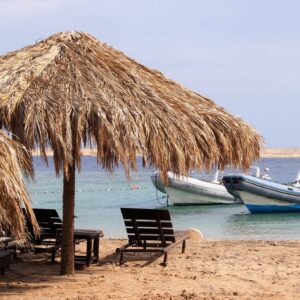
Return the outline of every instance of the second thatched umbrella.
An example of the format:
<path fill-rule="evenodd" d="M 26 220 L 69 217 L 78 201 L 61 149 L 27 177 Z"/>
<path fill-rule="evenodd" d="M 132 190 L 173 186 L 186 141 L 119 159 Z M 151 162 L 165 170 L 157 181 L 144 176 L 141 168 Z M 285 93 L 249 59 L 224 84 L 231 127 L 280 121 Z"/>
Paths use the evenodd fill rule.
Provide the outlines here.
<path fill-rule="evenodd" d="M 56 34 L 38 43 L 0 57 L 0 115 L 3 126 L 14 133 L 30 150 L 38 146 L 46 160 L 45 149 L 50 146 L 53 150 L 56 173 L 63 171 L 64 177 L 63 204 L 63 237 L 61 274 L 70 274 L 74 272 L 73 240 L 74 220 L 75 168 L 80 169 L 80 143 L 96 145 L 98 162 L 110 171 L 121 161 L 128 176 L 130 168 L 136 169 L 136 156 L 141 155 L 145 163 L 157 166 L 165 177 L 168 170 L 186 175 L 190 169 L 208 169 L 217 164 L 221 168 L 227 165 L 240 166 L 247 169 L 253 160 L 259 157 L 261 139 L 254 129 L 239 119 L 230 115 L 207 98 L 201 96 L 164 77 L 160 72 L 147 68 L 87 34 L 79 32 Z"/>
<path fill-rule="evenodd" d="M 29 153 L 23 146 L 9 138 L 6 133 L 0 130 L 0 230 L 9 232 L 11 236 L 17 239 L 22 239 L 26 238 L 26 232 L 24 216 L 22 209 L 23 205 L 36 233 L 38 233 L 38 226 L 31 208 L 31 204 L 23 178 L 23 173 L 32 176 L 33 174 L 33 170 Z"/>

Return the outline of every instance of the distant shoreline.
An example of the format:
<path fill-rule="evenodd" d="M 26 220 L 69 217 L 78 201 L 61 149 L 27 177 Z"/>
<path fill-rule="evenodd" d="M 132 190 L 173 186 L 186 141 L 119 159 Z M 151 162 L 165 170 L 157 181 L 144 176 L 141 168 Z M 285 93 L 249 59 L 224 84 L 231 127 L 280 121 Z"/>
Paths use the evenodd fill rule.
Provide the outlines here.
<path fill-rule="evenodd" d="M 261 158 L 300 158 L 300 148 L 264 148 L 261 153 Z M 96 156 L 97 150 L 95 149 L 90 149 L 86 148 L 81 150 L 83 156 Z M 40 152 L 38 150 L 34 150 L 36 151 L 33 151 L 33 156 L 40 156 Z M 47 150 L 46 152 L 48 156 L 53 156 L 53 152 L 51 150 Z"/>
<path fill-rule="evenodd" d="M 261 158 L 300 158 L 300 148 L 264 148 L 261 154 Z"/>

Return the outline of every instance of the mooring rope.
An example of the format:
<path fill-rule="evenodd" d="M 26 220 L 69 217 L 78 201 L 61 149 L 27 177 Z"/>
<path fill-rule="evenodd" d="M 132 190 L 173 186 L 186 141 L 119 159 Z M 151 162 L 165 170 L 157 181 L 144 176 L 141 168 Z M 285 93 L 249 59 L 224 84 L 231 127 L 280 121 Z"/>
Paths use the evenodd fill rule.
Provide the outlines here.
<path fill-rule="evenodd" d="M 163 196 L 161 197 L 148 200 L 146 200 L 138 202 L 123 204 L 121 205 L 123 207 L 127 207 L 134 206 L 142 204 L 144 204 L 152 202 L 156 202 L 156 201 L 162 206 L 166 206 L 166 204 L 165 203 L 161 203 L 160 200 L 166 198 L 167 198 L 167 196 Z M 111 206 L 105 206 L 109 208 L 120 207 L 120 206 L 120 205 L 115 205 Z"/>

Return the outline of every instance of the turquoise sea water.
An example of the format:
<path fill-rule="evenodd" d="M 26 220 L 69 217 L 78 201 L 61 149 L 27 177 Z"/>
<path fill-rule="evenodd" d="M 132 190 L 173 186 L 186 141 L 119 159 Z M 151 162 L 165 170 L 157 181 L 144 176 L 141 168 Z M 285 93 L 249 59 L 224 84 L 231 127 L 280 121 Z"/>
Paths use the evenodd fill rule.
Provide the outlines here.
<path fill-rule="evenodd" d="M 142 168 L 139 161 L 139 171 L 132 173 L 131 183 L 127 180 L 121 167 L 116 169 L 113 176 L 109 176 L 101 167 L 96 165 L 96 157 L 83 157 L 81 174 L 77 174 L 76 183 L 76 228 L 99 228 L 103 230 L 106 237 L 125 237 L 126 235 L 119 207 L 136 207 L 151 208 L 162 207 L 165 203 L 165 198 L 158 202 L 156 198 L 164 195 L 159 192 L 157 193 L 151 181 L 150 176 L 155 168 Z M 178 229 L 197 228 L 204 234 L 205 238 L 214 239 L 300 239 L 300 213 L 251 215 L 243 205 L 220 205 L 218 206 L 188 206 L 184 207 L 168 206 L 174 224 Z M 49 168 L 43 163 L 39 157 L 35 157 L 34 161 L 36 173 L 35 182 L 28 182 L 28 186 L 34 207 L 45 208 L 56 208 L 61 216 L 62 210 L 62 177 L 56 177 L 53 167 L 52 159 L 49 159 Z M 266 167 L 270 168 L 270 174 L 273 180 L 286 183 L 294 180 L 300 167 L 300 159 L 283 158 L 285 159 L 262 159 L 258 164 L 262 170 Z M 192 176 L 199 177 L 195 172 Z M 135 186 L 139 189 L 131 188 Z"/>

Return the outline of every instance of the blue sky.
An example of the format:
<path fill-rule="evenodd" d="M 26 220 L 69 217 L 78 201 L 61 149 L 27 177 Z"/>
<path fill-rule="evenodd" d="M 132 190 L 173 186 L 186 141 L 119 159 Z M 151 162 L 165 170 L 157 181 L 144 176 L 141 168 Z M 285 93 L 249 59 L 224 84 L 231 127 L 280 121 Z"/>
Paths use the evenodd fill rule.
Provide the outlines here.
<path fill-rule="evenodd" d="M 168 76 L 197 92 L 211 98 L 230 112 L 240 116 L 254 126 L 264 136 L 267 147 L 300 147 L 300 139 L 297 134 L 300 110 L 300 1 L 258 0 L 212 0 L 208 1 L 196 0 L 97 0 L 0 0 L 0 54 L 31 44 L 58 31 L 73 30 L 86 31 L 146 65 L 160 70 Z"/>

